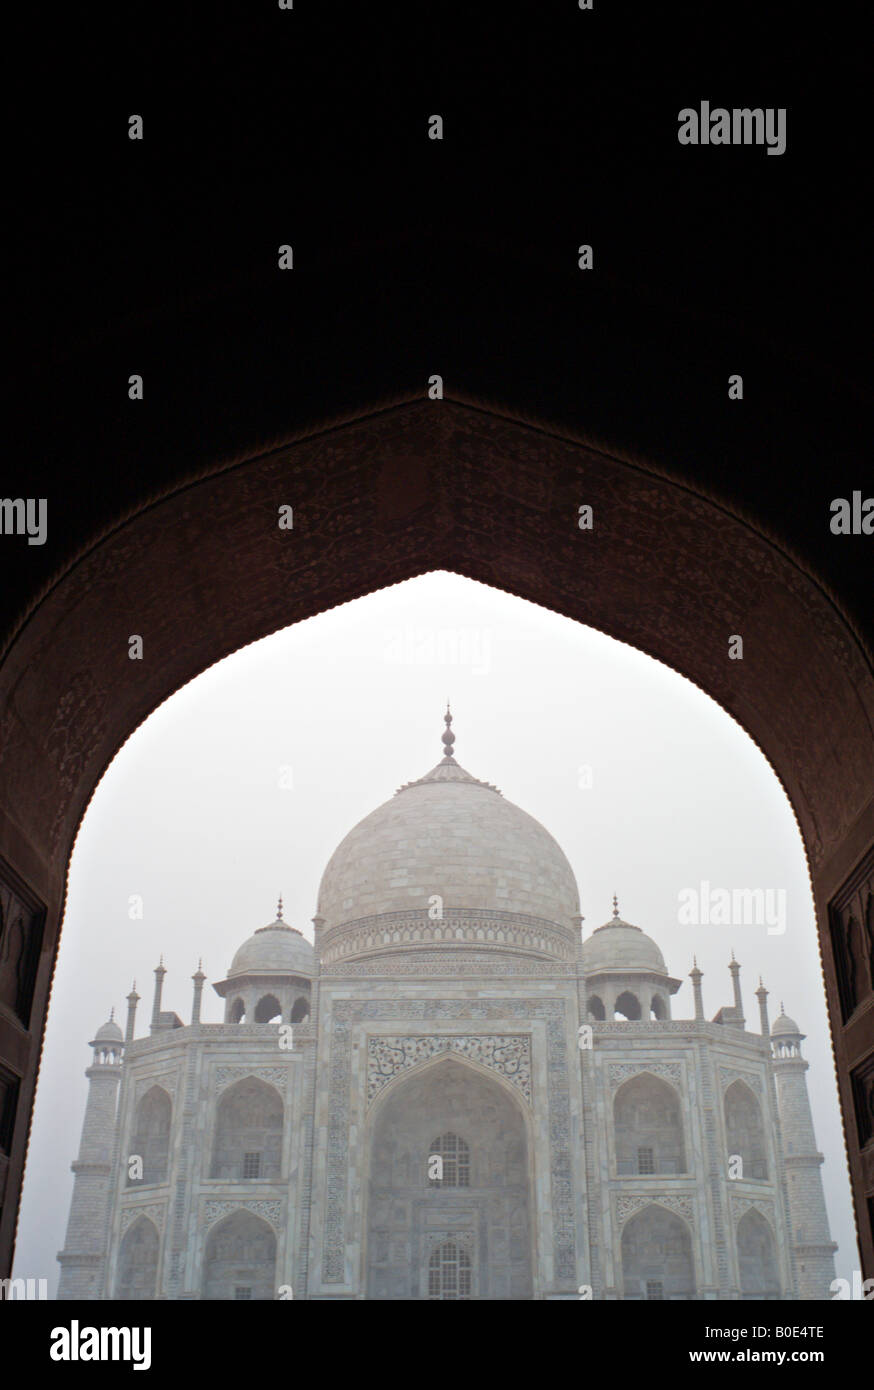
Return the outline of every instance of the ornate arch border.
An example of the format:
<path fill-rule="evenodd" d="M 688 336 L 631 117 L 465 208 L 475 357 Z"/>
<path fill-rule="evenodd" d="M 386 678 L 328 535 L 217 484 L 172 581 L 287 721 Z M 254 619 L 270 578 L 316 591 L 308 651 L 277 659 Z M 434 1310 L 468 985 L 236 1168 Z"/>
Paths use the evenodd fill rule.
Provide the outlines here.
<path fill-rule="evenodd" d="M 386 1092 L 394 1089 L 397 1083 L 422 1067 L 444 1058 L 453 1057 L 463 1060 L 486 1075 L 489 1079 L 496 1078 L 510 1087 L 510 1093 L 520 1099 L 529 1111 L 533 1104 L 533 1079 L 531 1075 L 532 1040 L 529 1033 L 480 1033 L 475 1031 L 456 1034 L 445 1033 L 409 1034 L 397 1039 L 401 1043 L 445 1044 L 434 1048 L 427 1054 L 403 1063 L 389 1076 L 376 1072 L 372 1065 L 373 1045 L 382 1042 L 388 1044 L 396 1036 L 391 1034 L 367 1034 L 367 1103 L 368 1111 L 380 1103 Z M 521 1056 L 521 1071 L 516 1073 L 503 1070 L 493 1054 L 502 1043 L 505 1047 L 517 1043 Z M 472 1054 L 472 1049 L 453 1045 L 459 1043 L 492 1044 L 492 1057 L 488 1060 Z"/>

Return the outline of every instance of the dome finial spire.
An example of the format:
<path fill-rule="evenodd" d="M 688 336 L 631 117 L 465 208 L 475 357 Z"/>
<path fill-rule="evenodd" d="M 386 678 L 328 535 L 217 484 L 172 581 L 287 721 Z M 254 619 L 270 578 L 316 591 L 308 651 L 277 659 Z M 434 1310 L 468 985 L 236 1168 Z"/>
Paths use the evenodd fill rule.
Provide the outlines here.
<path fill-rule="evenodd" d="M 447 698 L 447 708 L 444 716 L 444 720 L 446 727 L 442 735 L 442 742 L 444 746 L 444 762 L 453 762 L 453 746 L 455 742 L 455 736 L 451 728 L 452 718 L 449 701 Z"/>
<path fill-rule="evenodd" d="M 618 894 L 614 893 L 613 898 L 613 918 L 618 920 L 619 916 L 618 901 L 617 895 Z"/>
<path fill-rule="evenodd" d="M 281 892 L 278 899 L 277 914 L 277 920 L 280 921 L 283 919 L 283 902 Z"/>

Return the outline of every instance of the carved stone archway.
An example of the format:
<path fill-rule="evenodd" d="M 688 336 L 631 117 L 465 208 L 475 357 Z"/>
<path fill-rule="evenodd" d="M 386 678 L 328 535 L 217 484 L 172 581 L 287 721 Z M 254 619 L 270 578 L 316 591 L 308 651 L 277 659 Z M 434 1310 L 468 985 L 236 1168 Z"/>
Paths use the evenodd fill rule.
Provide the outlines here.
<path fill-rule="evenodd" d="M 800 825 L 810 866 L 865 1273 L 874 1274 L 870 1208 L 874 1206 L 874 1155 L 870 1120 L 859 1097 L 868 1095 L 874 1034 L 870 971 L 846 975 L 848 922 L 866 920 L 874 883 L 874 671 L 870 652 L 825 586 L 751 522 L 639 459 L 612 455 L 539 422 L 515 420 L 470 400 L 417 400 L 387 401 L 366 416 L 332 424 L 254 456 L 225 463 L 137 512 L 78 558 L 25 614 L 0 659 L 0 896 L 8 953 L 0 958 L 0 1201 L 0 1274 L 9 1266 L 43 1026 L 64 906 L 68 860 L 79 822 L 103 771 L 130 734 L 169 695 L 220 658 L 276 630 L 372 591 L 435 569 L 447 569 L 516 594 L 618 638 L 674 668 L 712 696 L 754 739 L 780 777 Z M 726 659 L 731 634 L 744 636 L 744 661 Z M 132 634 L 142 635 L 148 660 L 127 659 Z M 293 506 L 293 531 L 276 525 L 280 505 Z M 594 530 L 577 526 L 582 504 L 593 507 Z"/>

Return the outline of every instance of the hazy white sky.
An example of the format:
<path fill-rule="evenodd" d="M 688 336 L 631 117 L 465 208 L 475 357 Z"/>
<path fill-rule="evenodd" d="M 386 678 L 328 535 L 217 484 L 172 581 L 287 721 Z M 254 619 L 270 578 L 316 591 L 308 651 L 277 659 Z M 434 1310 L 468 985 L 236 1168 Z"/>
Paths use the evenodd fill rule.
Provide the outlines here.
<path fill-rule="evenodd" d="M 833 1238 L 840 1243 L 835 1272 L 846 1279 L 859 1267 L 810 889 L 800 834 L 785 795 L 763 755 L 728 715 L 686 680 L 635 650 L 527 602 L 442 572 L 419 578 L 353 602 L 245 648 L 203 674 L 157 709 L 118 754 L 95 793 L 73 852 L 66 914 L 43 1056 L 18 1235 L 16 1275 L 48 1278 L 54 1296 L 87 1089 L 88 1041 L 114 1005 L 122 1028 L 132 979 L 141 995 L 137 1034 L 147 1032 L 158 955 L 168 968 L 162 1004 L 188 1021 L 198 957 L 210 981 L 223 979 L 235 950 L 251 932 L 273 920 L 280 891 L 287 921 L 311 937 L 320 874 L 337 843 L 358 820 L 440 760 L 445 700 L 451 697 L 458 762 L 541 821 L 564 848 L 579 882 L 584 936 L 611 916 L 614 890 L 623 916 L 653 935 L 683 986 L 672 1002 L 675 1019 L 694 1014 L 688 971 L 697 953 L 707 1018 L 732 1000 L 728 963 L 732 947 L 740 964 L 747 1027 L 759 1029 L 755 987 L 763 975 L 772 1022 L 782 1001 L 807 1035 L 808 1078 Z M 787 929 L 680 925 L 678 895 L 704 880 L 717 887 L 786 889 Z M 222 1021 L 222 1001 L 206 983 L 203 1021 Z M 143 896 L 143 920 L 130 920 L 127 905 L 134 894 Z"/>

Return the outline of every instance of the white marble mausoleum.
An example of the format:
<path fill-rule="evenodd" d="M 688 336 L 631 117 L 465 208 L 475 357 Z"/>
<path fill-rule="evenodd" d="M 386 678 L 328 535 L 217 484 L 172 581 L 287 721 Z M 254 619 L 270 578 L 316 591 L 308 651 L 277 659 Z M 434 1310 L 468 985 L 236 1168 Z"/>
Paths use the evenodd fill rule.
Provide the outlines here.
<path fill-rule="evenodd" d="M 225 1003 L 223 1023 L 200 1021 L 204 973 L 196 970 L 190 1023 L 162 1009 L 163 964 L 158 966 L 149 1033 L 137 1037 L 137 990 L 129 994 L 126 1032 L 112 1019 L 96 1031 L 58 1298 L 89 1299 L 580 1299 L 827 1299 L 834 1265 L 798 1025 L 783 1013 L 769 1025 L 765 988 L 757 988 L 757 1028 L 747 1028 L 738 962 L 730 961 L 731 1003 L 705 1018 L 701 972 L 693 965 L 694 1018 L 673 1019 L 671 1002 L 679 987 L 653 938 L 618 914 L 584 934 L 576 880 L 564 852 L 541 824 L 456 763 L 448 712 L 442 761 L 365 817 L 338 846 L 322 875 L 312 943 L 281 914 L 244 941 L 215 990 Z"/>

